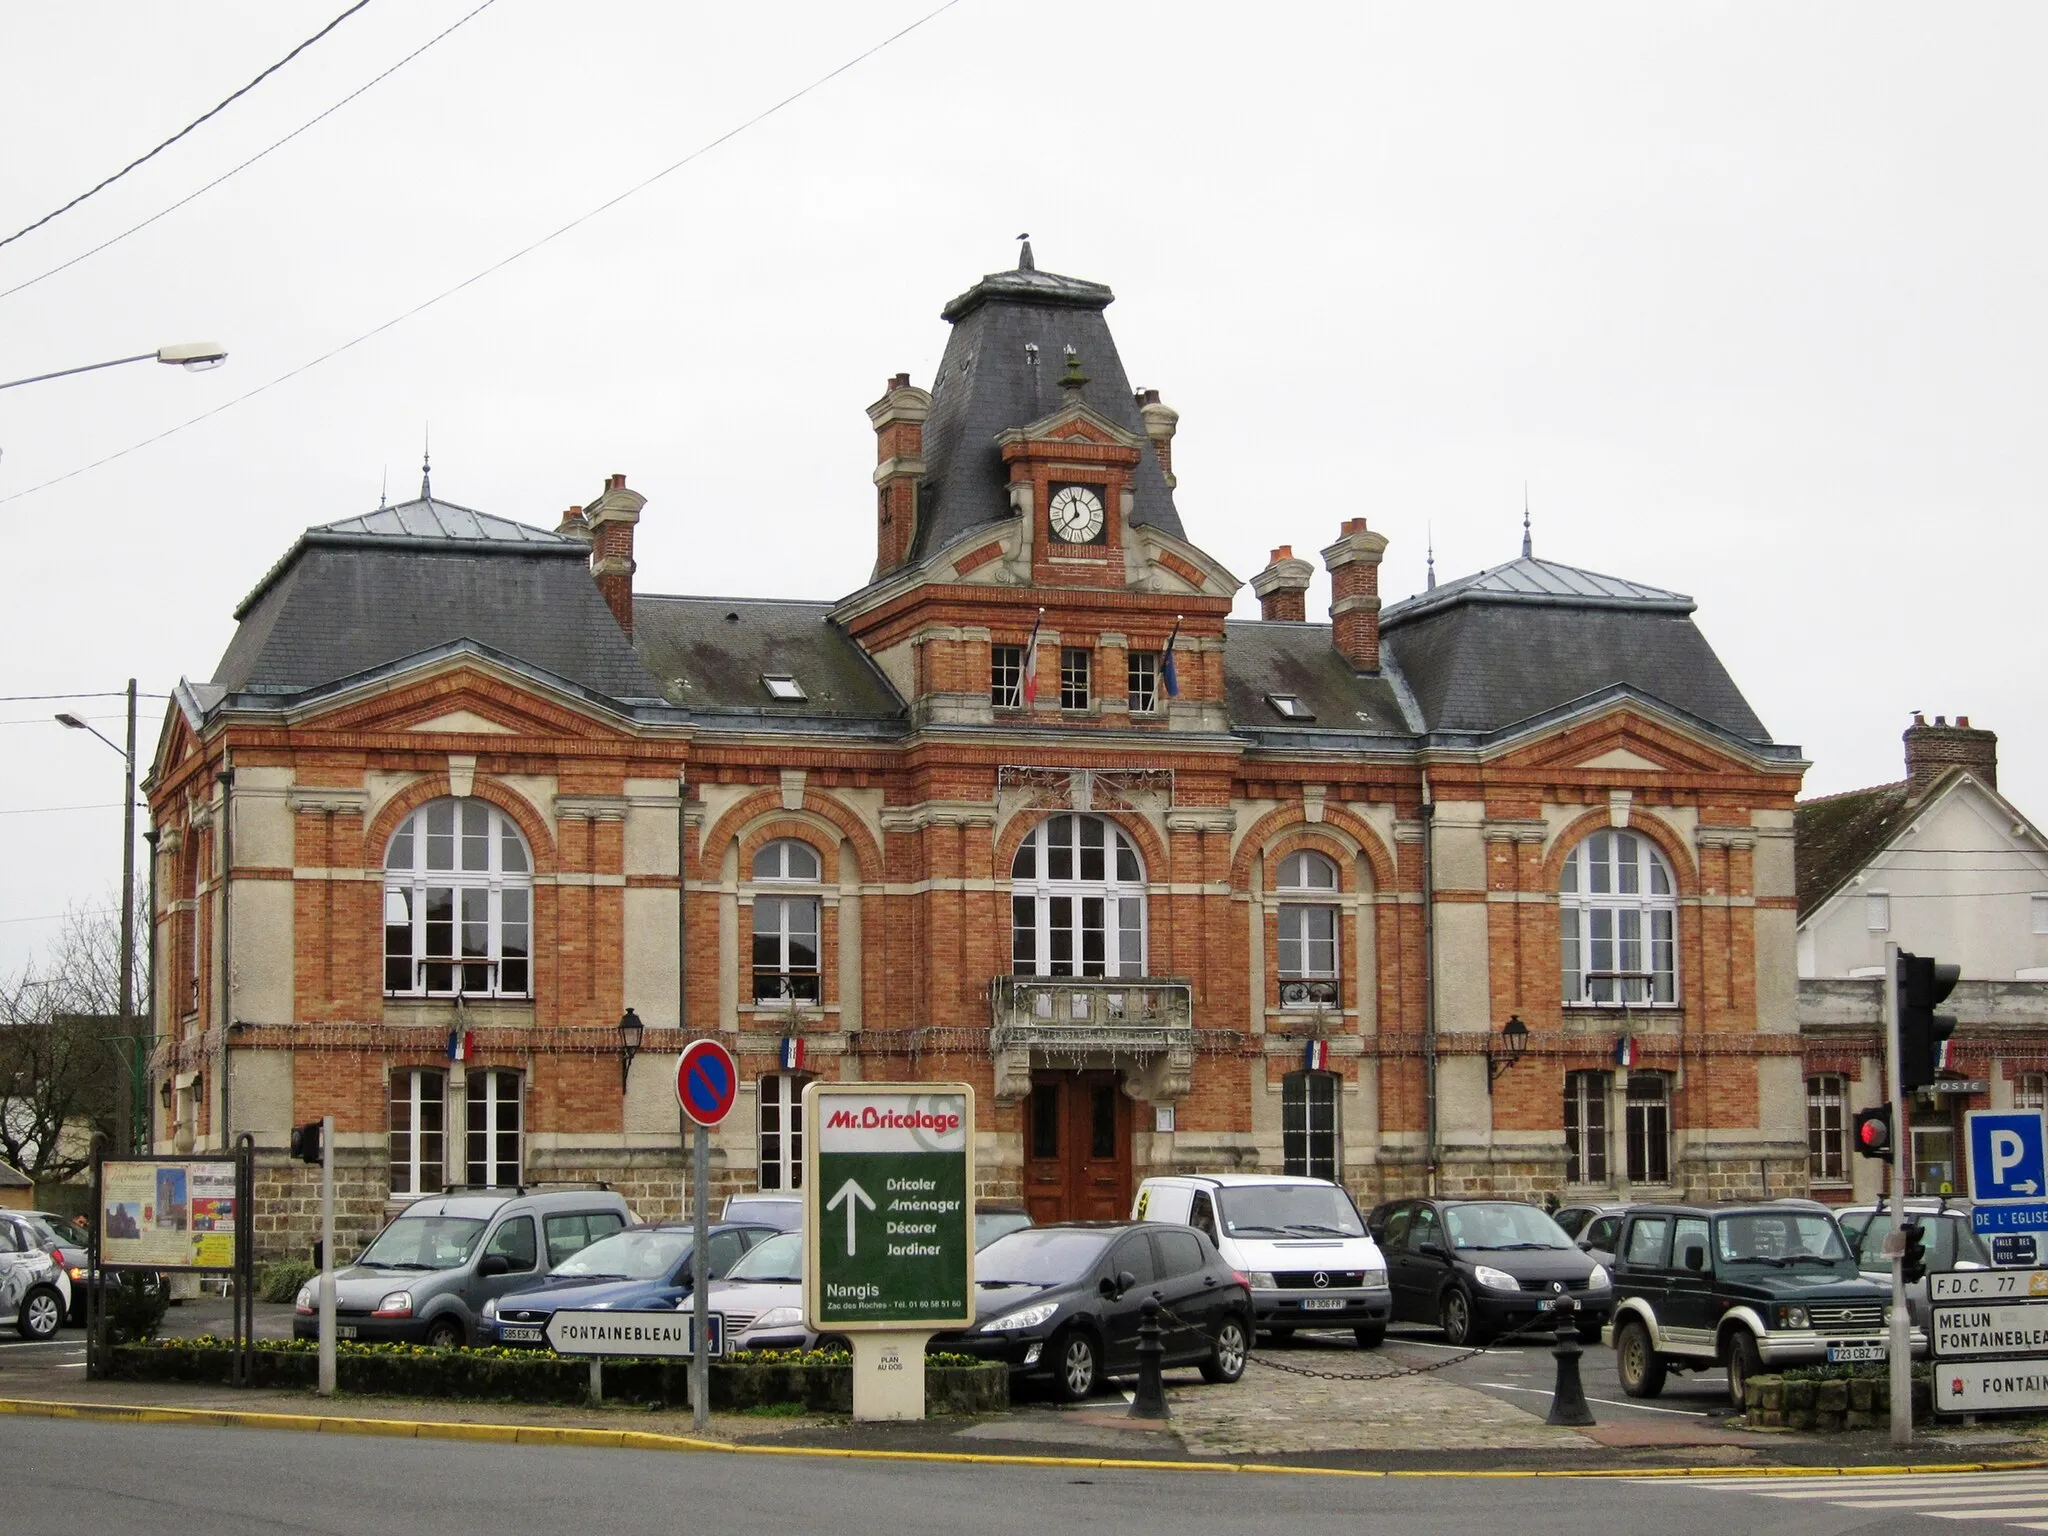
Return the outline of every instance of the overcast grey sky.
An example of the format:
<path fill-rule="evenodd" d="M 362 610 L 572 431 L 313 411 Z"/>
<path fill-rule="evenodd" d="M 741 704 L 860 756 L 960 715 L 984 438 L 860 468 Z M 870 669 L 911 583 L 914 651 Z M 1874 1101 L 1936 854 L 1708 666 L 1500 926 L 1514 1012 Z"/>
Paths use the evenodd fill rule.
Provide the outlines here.
<path fill-rule="evenodd" d="M 752 6 L 499 0 L 424 56 L 253 168 L 110 250 L 0 302 L 0 380 L 203 337 L 232 348 L 228 366 L 199 376 L 143 365 L 0 393 L 0 693 L 95 690 L 210 676 L 240 600 L 301 529 L 414 494 L 427 422 L 439 496 L 545 526 L 617 470 L 651 498 L 638 538 L 642 590 L 825 597 L 859 586 L 873 561 L 872 437 L 862 409 L 898 369 L 927 384 L 945 341 L 938 308 L 1033 235 L 1040 266 L 1112 284 L 1111 322 L 1131 378 L 1181 409 L 1178 500 L 1190 537 L 1247 579 L 1280 541 L 1311 555 L 1357 514 L 1390 536 L 1382 592 L 1417 590 L 1430 531 L 1444 578 L 1513 557 L 1527 480 L 1538 554 L 1694 594 L 1700 623 L 1775 736 L 1806 748 L 1811 793 L 1897 778 L 1907 710 L 1961 714 L 2000 732 L 2006 792 L 2048 818 L 2048 731 L 2039 679 L 2044 301 L 2040 66 L 2048 16 L 2040 6 L 1061 4 L 965 0 L 794 105 L 554 243 L 351 351 L 148 448 L 40 492 L 16 494 L 218 406 L 385 322 L 699 147 L 928 12 L 937 0 Z M 345 0 L 29 5 L 0 7 L 0 236 L 54 208 L 196 116 L 344 8 Z M 185 195 L 345 95 L 474 7 L 478 0 L 376 0 L 319 45 L 145 168 L 0 253 L 0 289 L 32 278 Z M 41 916 L 105 898 L 118 874 L 118 759 L 28 702 L 0 705 L 0 964 L 15 965 L 56 931 Z"/>

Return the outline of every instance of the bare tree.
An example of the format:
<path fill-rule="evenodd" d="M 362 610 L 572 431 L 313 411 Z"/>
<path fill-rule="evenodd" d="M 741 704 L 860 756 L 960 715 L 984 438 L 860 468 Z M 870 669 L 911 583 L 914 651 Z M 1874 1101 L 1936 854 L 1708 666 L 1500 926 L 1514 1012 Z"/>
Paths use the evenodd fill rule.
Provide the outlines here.
<path fill-rule="evenodd" d="M 116 910 L 72 908 L 46 962 L 0 978 L 0 1156 L 36 1181 L 68 1179 L 89 1164 L 94 1134 L 115 1135 L 120 1127 L 124 1053 L 131 1049 L 122 1036 L 147 1032 L 146 1020 L 124 1030 L 119 1019 L 120 926 Z"/>

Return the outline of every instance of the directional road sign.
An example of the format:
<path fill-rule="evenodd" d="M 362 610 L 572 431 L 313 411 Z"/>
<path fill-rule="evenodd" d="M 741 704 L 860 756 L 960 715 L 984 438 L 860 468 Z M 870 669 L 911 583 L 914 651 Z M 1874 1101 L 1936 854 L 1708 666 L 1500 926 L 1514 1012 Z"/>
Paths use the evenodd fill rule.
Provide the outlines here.
<path fill-rule="evenodd" d="M 1972 1211 L 1973 1230 L 1982 1235 L 2025 1232 L 2030 1233 L 2048 1232 L 2048 1203 L 1977 1204 Z"/>
<path fill-rule="evenodd" d="M 966 1084 L 816 1083 L 805 1089 L 805 1117 L 812 1130 L 805 1184 L 806 1313 L 815 1330 L 897 1332 L 963 1326 L 973 1322 L 973 1093 Z"/>
<path fill-rule="evenodd" d="M 2033 1360 L 1998 1361 L 1936 1362 L 1932 1369 L 1935 1407 L 1938 1412 L 1949 1414 L 2048 1409 L 2048 1361 Z"/>
<path fill-rule="evenodd" d="M 683 1111 L 696 1125 L 714 1127 L 724 1120 L 734 1106 L 739 1084 L 739 1074 L 731 1054 L 717 1040 L 701 1039 L 690 1043 L 681 1054 L 677 1065 L 676 1092 Z"/>
<path fill-rule="evenodd" d="M 646 1310 L 557 1309 L 544 1330 L 547 1343 L 562 1355 L 689 1357 L 695 1353 L 694 1316 L 690 1311 Z M 718 1358 L 724 1354 L 723 1313 L 711 1312 L 707 1332 L 708 1354 Z"/>
<path fill-rule="evenodd" d="M 1982 1110 L 1966 1114 L 1971 1196 L 1976 1203 L 2048 1200 L 2048 1122 L 2040 1111 L 2004 1111 Z"/>

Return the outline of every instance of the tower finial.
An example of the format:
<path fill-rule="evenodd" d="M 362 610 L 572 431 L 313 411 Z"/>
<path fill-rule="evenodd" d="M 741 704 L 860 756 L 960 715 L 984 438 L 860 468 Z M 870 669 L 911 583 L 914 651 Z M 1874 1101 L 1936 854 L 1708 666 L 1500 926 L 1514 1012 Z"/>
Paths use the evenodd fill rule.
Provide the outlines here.
<path fill-rule="evenodd" d="M 379 511 L 388 508 L 388 466 L 384 466 L 380 473 L 380 494 Z"/>
<path fill-rule="evenodd" d="M 1035 271 L 1035 261 L 1031 245 L 1029 232 L 1025 232 L 1016 237 L 1022 244 L 1018 262 L 1018 270 L 1025 271 Z"/>
<path fill-rule="evenodd" d="M 1426 568 L 1427 589 L 1433 590 L 1436 584 L 1434 568 L 1433 539 L 1433 523 L 1426 524 L 1427 553 Z"/>
<path fill-rule="evenodd" d="M 423 451 L 421 497 L 422 501 L 431 502 L 430 475 L 430 423 L 423 430 Z"/>
<path fill-rule="evenodd" d="M 1532 544 L 1527 483 L 1525 479 L 1524 492 L 1524 510 L 1522 552 L 1522 558 L 1532 558 Z"/>
<path fill-rule="evenodd" d="M 1081 360 L 1076 349 L 1069 343 L 1064 348 L 1065 370 L 1058 382 L 1061 389 L 1069 391 L 1077 391 L 1085 387 L 1090 381 L 1088 377 L 1082 370 Z"/>

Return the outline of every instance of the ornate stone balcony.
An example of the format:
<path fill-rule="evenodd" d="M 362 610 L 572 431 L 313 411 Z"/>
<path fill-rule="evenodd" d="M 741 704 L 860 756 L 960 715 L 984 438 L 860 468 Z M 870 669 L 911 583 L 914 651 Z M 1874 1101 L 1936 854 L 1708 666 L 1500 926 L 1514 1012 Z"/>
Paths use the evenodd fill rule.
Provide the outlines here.
<path fill-rule="evenodd" d="M 1032 1066 L 1082 1066 L 1107 1064 L 1123 1057 L 1148 1070 L 1145 1098 L 1175 1098 L 1187 1092 L 1195 1050 L 1191 982 L 1180 978 L 1046 978 L 1008 975 L 996 978 L 991 986 L 992 1014 L 991 1046 L 997 1098 L 1012 1101 L 1029 1093 Z"/>

